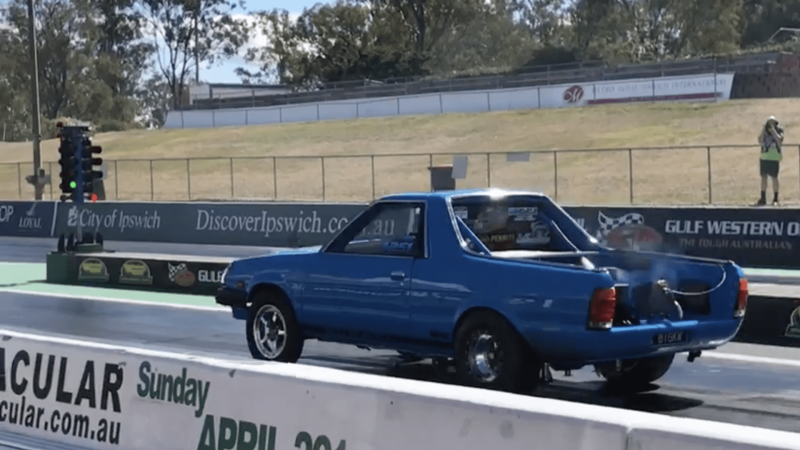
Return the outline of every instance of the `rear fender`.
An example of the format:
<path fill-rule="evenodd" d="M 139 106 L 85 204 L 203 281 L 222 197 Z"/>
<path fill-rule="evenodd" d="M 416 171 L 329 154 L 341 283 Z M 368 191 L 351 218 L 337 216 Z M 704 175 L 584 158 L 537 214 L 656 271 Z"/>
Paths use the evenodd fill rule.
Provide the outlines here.
<path fill-rule="evenodd" d="M 612 267 L 618 269 L 614 274 L 616 281 L 621 284 L 628 284 L 631 288 L 630 295 L 642 295 L 637 293 L 647 289 L 646 285 L 661 279 L 665 280 L 683 309 L 685 319 L 701 320 L 706 319 L 730 319 L 734 310 L 740 281 L 744 274 L 740 267 L 730 261 L 647 252 L 623 251 L 603 252 L 594 260 L 598 266 Z"/>
<path fill-rule="evenodd" d="M 506 261 L 501 264 L 495 262 L 475 270 L 492 283 L 482 286 L 480 292 L 476 292 L 474 297 L 460 305 L 453 318 L 454 323 L 453 334 L 457 333 L 458 327 L 465 316 L 472 312 L 486 309 L 496 312 L 505 318 L 517 332 L 534 345 L 545 345 L 551 330 L 562 330 L 566 328 L 584 330 L 587 324 L 589 305 L 593 292 L 598 288 L 605 288 L 613 286 L 614 282 L 608 273 L 568 267 L 535 267 L 525 262 Z"/>

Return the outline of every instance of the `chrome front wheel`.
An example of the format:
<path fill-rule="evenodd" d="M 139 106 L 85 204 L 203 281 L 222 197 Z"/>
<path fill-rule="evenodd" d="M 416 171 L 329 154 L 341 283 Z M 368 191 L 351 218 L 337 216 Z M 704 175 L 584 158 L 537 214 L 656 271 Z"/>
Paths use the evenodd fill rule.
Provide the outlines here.
<path fill-rule="evenodd" d="M 292 363 L 297 361 L 301 356 L 304 344 L 304 336 L 295 316 L 293 307 L 285 296 L 279 296 L 272 293 L 261 293 L 256 295 L 251 306 L 246 326 L 246 335 L 249 349 L 254 359 Z"/>
<path fill-rule="evenodd" d="M 286 342 L 286 324 L 285 319 L 278 308 L 273 305 L 268 304 L 261 307 L 256 314 L 256 320 L 253 321 L 253 331 L 256 345 L 260 353 L 267 359 L 272 360 L 277 358 L 285 348 Z"/>

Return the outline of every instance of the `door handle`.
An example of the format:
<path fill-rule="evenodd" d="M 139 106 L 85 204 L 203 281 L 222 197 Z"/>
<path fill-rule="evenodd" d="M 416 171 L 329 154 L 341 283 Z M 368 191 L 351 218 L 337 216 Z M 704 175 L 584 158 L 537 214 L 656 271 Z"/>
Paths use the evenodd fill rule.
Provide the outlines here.
<path fill-rule="evenodd" d="M 405 275 L 403 272 L 397 271 L 395 271 L 391 273 L 391 279 L 398 281 L 401 281 L 405 279 Z"/>

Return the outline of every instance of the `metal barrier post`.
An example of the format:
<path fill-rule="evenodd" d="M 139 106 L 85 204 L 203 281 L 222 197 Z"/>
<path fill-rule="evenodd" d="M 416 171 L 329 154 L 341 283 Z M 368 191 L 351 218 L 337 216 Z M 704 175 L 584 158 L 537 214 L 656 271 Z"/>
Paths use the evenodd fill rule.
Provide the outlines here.
<path fill-rule="evenodd" d="M 151 195 L 151 201 L 155 200 L 154 199 L 154 178 L 153 163 L 153 159 L 149 160 L 150 179 Z"/>
<path fill-rule="evenodd" d="M 433 167 L 433 153 L 429 154 L 429 162 L 428 167 Z M 431 185 L 431 192 L 433 192 L 433 188 Z M 440 95 L 440 99 L 441 101 L 441 97 Z"/>
<path fill-rule="evenodd" d="M 115 186 L 115 200 L 119 200 L 119 185 L 118 181 L 119 177 L 118 173 L 118 167 L 116 159 L 114 162 Z"/>
<path fill-rule="evenodd" d="M 278 194 L 277 170 L 277 159 L 278 158 L 274 157 L 272 158 L 273 162 L 273 175 L 274 199 L 277 200 L 278 198 L 277 194 Z"/>
<path fill-rule="evenodd" d="M 707 148 L 707 153 L 708 175 L 708 203 L 711 204 L 713 203 L 712 198 L 713 198 L 712 193 L 712 177 L 711 160 L 711 156 L 710 145 Z"/>
<path fill-rule="evenodd" d="M 320 159 L 321 163 L 321 170 L 322 192 L 322 199 L 324 202 L 326 198 L 325 177 L 325 157 L 321 155 Z"/>
<path fill-rule="evenodd" d="M 231 198 L 234 199 L 235 197 L 234 171 L 233 164 L 233 160 L 232 156 L 229 160 L 230 175 L 231 185 Z"/>
<path fill-rule="evenodd" d="M 491 187 L 491 154 L 487 152 L 486 154 L 487 162 L 487 187 Z"/>
<path fill-rule="evenodd" d="M 375 155 L 372 155 L 370 159 L 372 160 L 370 162 L 372 166 L 372 199 L 375 200 Z"/>
<path fill-rule="evenodd" d="M 628 149 L 629 157 L 629 200 L 630 204 L 634 204 L 633 181 L 633 166 L 632 153 L 632 149 Z"/>
<path fill-rule="evenodd" d="M 554 201 L 558 201 L 558 172 L 557 167 L 558 163 L 557 156 L 557 151 L 553 151 L 554 169 Z"/>

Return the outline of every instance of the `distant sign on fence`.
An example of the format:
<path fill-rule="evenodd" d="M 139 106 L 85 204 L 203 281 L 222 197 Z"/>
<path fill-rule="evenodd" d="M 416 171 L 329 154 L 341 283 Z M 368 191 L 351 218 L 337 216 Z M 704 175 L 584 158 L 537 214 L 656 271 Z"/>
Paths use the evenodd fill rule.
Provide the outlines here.
<path fill-rule="evenodd" d="M 285 123 L 309 122 L 377 117 L 453 113 L 471 113 L 495 111 L 554 108 L 614 103 L 653 101 L 710 101 L 729 100 L 734 74 L 730 73 L 723 74 L 712 73 L 698 75 L 569 84 L 483 91 L 469 91 L 312 103 L 272 107 L 182 111 L 170 111 L 164 128 L 206 128 L 226 126 L 263 125 Z"/>

